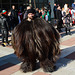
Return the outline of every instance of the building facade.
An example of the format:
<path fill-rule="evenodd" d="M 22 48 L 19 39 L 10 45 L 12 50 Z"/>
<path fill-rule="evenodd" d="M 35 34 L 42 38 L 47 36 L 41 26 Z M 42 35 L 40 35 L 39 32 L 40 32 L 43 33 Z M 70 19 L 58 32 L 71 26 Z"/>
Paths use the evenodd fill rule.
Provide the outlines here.
<path fill-rule="evenodd" d="M 5 9 L 10 9 L 13 4 L 14 6 L 15 4 L 16 8 L 20 8 L 18 7 L 24 4 L 24 3 L 27 4 L 29 3 L 29 0 L 0 0 L 0 8 Z"/>
<path fill-rule="evenodd" d="M 12 5 L 15 5 L 17 9 L 21 6 L 32 5 L 34 8 L 34 0 L 0 0 L 0 8 L 5 9 L 10 9 Z M 42 6 L 46 6 L 48 2 L 48 0 L 35 0 L 36 6 L 36 7 L 41 8 Z"/>
<path fill-rule="evenodd" d="M 6 9 L 10 9 L 12 5 L 15 5 L 17 9 L 18 7 L 19 9 L 19 6 L 31 4 L 34 8 L 34 0 L 0 0 L 0 8 Z M 54 2 L 61 5 L 62 8 L 64 4 L 67 3 L 71 6 L 71 4 L 75 1 L 73 0 L 35 0 L 36 6 L 36 7 L 41 8 L 44 6 L 47 6 L 48 2 L 51 2 L 52 6 Z"/>
<path fill-rule="evenodd" d="M 58 4 L 60 4 L 61 8 L 62 6 L 63 8 L 64 4 L 68 4 L 70 8 L 71 6 L 74 1 L 75 0 L 55 0 L 54 2 Z"/>

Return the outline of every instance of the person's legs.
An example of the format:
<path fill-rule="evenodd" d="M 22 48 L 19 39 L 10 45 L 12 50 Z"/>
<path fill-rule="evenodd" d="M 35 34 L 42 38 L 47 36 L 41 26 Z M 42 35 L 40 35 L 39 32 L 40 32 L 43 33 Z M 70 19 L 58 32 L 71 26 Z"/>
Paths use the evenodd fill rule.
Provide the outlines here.
<path fill-rule="evenodd" d="M 61 31 L 61 21 L 59 20 L 58 22 L 57 29 L 60 33 Z"/>
<path fill-rule="evenodd" d="M 69 28 L 69 35 L 71 35 L 71 33 L 70 28 L 71 30 L 70 26 L 70 24 L 68 28 Z"/>
<path fill-rule="evenodd" d="M 67 36 L 67 27 L 65 27 L 66 34 Z"/>
<path fill-rule="evenodd" d="M 2 36 L 2 43 L 4 43 L 4 30 L 1 30 Z"/>
<path fill-rule="evenodd" d="M 4 31 L 6 43 L 8 44 L 8 31 L 6 30 Z"/>

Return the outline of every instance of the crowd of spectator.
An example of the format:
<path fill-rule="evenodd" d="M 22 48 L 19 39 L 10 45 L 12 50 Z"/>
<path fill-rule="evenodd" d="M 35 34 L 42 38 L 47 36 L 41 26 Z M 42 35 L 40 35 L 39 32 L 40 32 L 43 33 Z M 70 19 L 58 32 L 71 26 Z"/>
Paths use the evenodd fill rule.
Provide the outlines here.
<path fill-rule="evenodd" d="M 21 23 L 21 21 L 27 18 L 27 10 L 31 9 L 32 7 L 31 6 L 27 6 L 27 7 L 26 11 L 22 12 L 21 9 L 17 10 L 17 8 L 16 10 L 14 5 L 11 6 L 13 7 L 9 10 L 8 11 L 4 10 L 1 10 L 0 8 L 0 28 L 2 36 L 2 43 L 4 46 L 4 42 L 6 42 L 6 46 L 7 45 L 9 44 L 8 40 L 8 36 L 9 34 L 7 33 L 12 33 L 12 31 L 16 25 L 19 25 L 17 24 Z M 61 32 L 61 28 L 63 24 L 65 27 L 66 33 L 67 35 L 67 31 L 68 29 L 70 33 L 70 25 L 75 24 L 75 2 L 73 3 L 71 8 L 69 8 L 68 4 L 65 4 L 63 8 L 60 7 L 60 5 L 55 3 L 54 6 L 53 10 L 54 12 L 54 19 L 56 20 L 57 18 L 58 21 L 57 28 L 59 32 Z M 40 9 L 38 8 L 34 9 L 36 10 L 36 17 L 39 17 L 44 19 L 48 22 L 51 23 L 51 10 L 52 12 L 51 7 L 50 1 L 47 6 L 48 7 L 44 7 Z M 3 40 L 5 39 L 6 41 Z"/>
<path fill-rule="evenodd" d="M 72 7 L 68 7 L 70 6 L 67 4 L 63 5 L 65 6 L 61 8 L 59 4 L 58 6 L 55 2 L 53 10 L 54 12 L 54 19 L 57 19 L 58 21 L 58 23 L 57 28 L 60 33 L 61 31 L 61 29 L 64 25 L 66 33 L 66 35 L 68 30 L 70 35 L 71 34 L 70 31 L 70 27 L 75 24 L 75 1 L 73 4 L 72 2 Z"/>

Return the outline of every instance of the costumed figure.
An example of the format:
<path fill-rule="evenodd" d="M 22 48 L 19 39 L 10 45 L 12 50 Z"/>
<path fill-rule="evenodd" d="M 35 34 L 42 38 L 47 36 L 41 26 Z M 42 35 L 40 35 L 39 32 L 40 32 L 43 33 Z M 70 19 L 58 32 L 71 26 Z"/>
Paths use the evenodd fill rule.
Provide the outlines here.
<path fill-rule="evenodd" d="M 56 58 L 57 60 L 59 53 L 60 55 L 60 50 L 59 46 L 60 42 L 59 43 L 60 37 L 58 31 L 51 25 L 44 20 L 45 19 L 37 18 L 35 16 L 35 10 L 33 9 L 29 9 L 28 11 L 27 9 L 28 18 L 23 20 L 20 24 L 15 27 L 12 33 L 12 45 L 14 49 L 15 53 L 18 57 L 22 59 L 23 63 L 21 64 L 21 68 L 23 72 L 28 72 L 32 71 L 36 69 L 36 64 L 38 59 L 39 61 L 41 69 L 42 67 L 43 69 L 43 70 L 47 72 L 51 72 L 54 71 L 54 65 L 55 67 L 54 63 L 56 62 Z"/>
<path fill-rule="evenodd" d="M 66 33 L 67 34 L 68 30 L 70 35 L 71 35 L 70 28 L 71 30 L 72 20 L 71 22 L 71 17 L 68 6 L 67 4 L 64 5 L 63 18 L 62 19 L 63 21 Z"/>

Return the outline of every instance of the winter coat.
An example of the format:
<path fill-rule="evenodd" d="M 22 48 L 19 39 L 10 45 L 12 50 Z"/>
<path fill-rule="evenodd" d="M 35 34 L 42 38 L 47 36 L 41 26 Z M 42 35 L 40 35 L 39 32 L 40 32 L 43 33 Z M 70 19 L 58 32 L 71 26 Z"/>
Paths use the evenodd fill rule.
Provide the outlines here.
<path fill-rule="evenodd" d="M 18 18 L 18 11 L 16 10 L 11 9 L 11 16 L 15 18 Z"/>
<path fill-rule="evenodd" d="M 9 30 L 9 28 L 7 20 L 4 16 L 0 16 L 0 25 L 1 31 L 3 29 L 7 31 Z"/>

